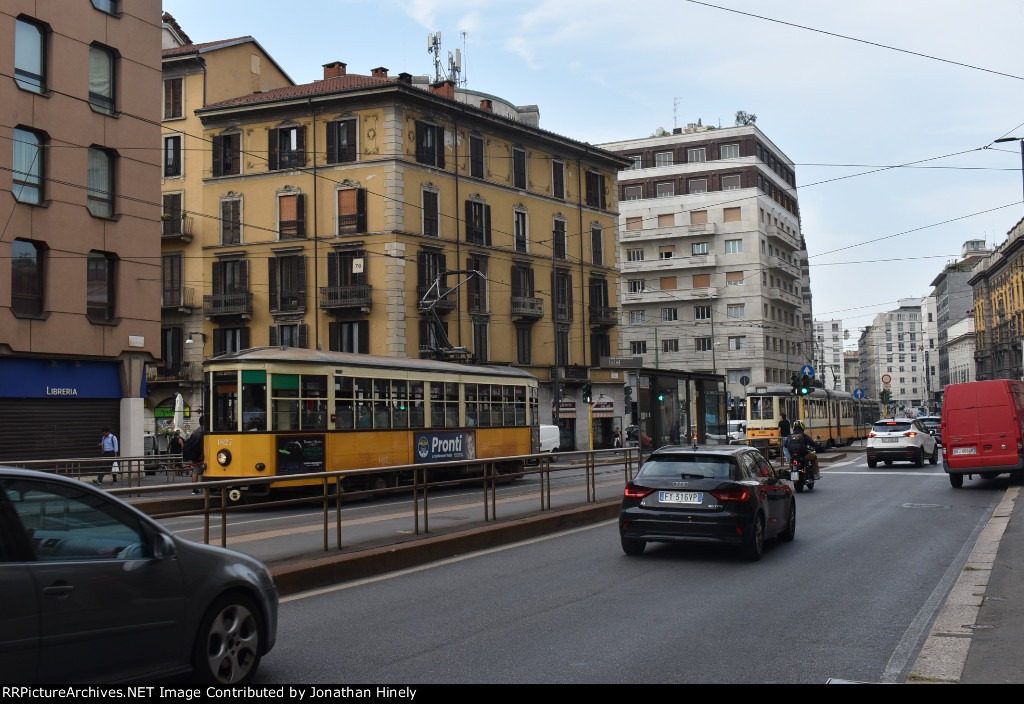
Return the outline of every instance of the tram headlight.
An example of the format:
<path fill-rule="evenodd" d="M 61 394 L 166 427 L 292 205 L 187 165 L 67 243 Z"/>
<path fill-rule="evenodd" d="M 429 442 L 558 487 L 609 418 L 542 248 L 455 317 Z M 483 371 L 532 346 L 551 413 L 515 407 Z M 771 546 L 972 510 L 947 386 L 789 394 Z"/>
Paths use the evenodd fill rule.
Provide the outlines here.
<path fill-rule="evenodd" d="M 255 468 L 258 472 L 262 472 L 265 471 L 266 467 L 265 463 L 260 462 L 255 464 Z"/>
<path fill-rule="evenodd" d="M 231 452 L 227 449 L 222 449 L 217 452 L 216 459 L 219 465 L 226 466 L 230 464 L 231 460 Z"/>

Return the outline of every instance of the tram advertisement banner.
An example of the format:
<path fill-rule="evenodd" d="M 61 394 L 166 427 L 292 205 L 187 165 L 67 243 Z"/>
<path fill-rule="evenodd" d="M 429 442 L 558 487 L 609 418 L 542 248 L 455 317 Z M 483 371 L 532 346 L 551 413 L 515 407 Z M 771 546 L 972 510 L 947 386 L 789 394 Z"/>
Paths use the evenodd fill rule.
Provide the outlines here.
<path fill-rule="evenodd" d="M 279 435 L 276 440 L 277 462 L 277 475 L 298 474 L 325 471 L 325 434 L 317 435 Z"/>
<path fill-rule="evenodd" d="M 476 459 L 475 446 L 475 431 L 458 431 L 456 432 L 418 432 L 414 434 L 415 451 L 415 463 L 423 463 L 468 460 Z"/>

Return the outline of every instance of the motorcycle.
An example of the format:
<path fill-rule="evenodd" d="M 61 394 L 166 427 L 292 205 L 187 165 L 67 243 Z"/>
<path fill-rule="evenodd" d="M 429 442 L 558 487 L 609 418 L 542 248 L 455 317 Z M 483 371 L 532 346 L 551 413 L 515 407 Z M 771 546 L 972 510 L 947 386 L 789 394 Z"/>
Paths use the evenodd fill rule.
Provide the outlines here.
<path fill-rule="evenodd" d="M 815 481 L 813 470 L 809 461 L 806 456 L 791 458 L 789 470 L 789 478 L 794 484 L 797 492 L 801 492 L 806 487 L 809 491 L 813 490 Z"/>

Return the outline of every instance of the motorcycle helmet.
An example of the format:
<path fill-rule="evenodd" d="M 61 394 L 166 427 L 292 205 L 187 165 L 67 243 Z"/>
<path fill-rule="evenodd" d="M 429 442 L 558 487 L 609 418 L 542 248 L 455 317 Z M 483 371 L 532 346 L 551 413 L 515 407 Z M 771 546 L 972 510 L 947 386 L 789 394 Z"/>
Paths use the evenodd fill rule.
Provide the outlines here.
<path fill-rule="evenodd" d="M 802 433 L 804 429 L 804 426 L 802 422 L 798 420 L 793 423 L 792 428 L 792 432 Z"/>

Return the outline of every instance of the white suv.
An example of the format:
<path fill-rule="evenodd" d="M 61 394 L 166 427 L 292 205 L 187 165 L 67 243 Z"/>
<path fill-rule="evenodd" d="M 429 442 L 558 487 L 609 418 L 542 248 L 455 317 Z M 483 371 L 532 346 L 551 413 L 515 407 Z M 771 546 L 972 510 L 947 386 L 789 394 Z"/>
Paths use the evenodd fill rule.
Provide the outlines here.
<path fill-rule="evenodd" d="M 868 437 L 867 450 L 867 463 L 870 468 L 876 468 L 878 461 L 883 461 L 887 467 L 894 461 L 911 461 L 918 467 L 922 467 L 925 457 L 934 466 L 939 459 L 938 442 L 930 433 L 922 421 L 916 418 L 891 418 L 876 421 Z"/>

